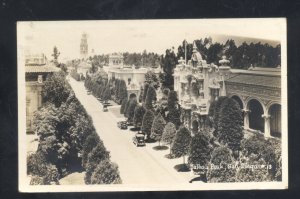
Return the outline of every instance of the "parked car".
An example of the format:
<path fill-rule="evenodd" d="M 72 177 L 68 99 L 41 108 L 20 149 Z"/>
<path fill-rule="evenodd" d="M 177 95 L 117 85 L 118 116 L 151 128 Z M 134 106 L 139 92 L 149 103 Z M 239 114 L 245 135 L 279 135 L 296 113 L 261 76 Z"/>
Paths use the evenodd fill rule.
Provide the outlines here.
<path fill-rule="evenodd" d="M 140 146 L 145 146 L 145 144 L 144 135 L 142 134 L 138 134 L 140 133 L 136 134 L 133 138 L 133 142 L 137 147 Z"/>
<path fill-rule="evenodd" d="M 119 121 L 117 124 L 120 129 L 127 129 L 128 128 L 127 123 L 126 121 Z"/>
<path fill-rule="evenodd" d="M 91 95 L 93 93 L 91 91 L 87 91 L 87 95 Z"/>
<path fill-rule="evenodd" d="M 103 112 L 108 112 L 108 110 L 107 106 L 103 106 Z"/>

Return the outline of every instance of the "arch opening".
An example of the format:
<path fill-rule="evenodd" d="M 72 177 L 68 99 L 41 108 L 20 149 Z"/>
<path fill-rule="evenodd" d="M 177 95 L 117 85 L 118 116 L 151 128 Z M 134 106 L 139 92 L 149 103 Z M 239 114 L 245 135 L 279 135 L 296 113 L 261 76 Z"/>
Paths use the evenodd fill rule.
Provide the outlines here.
<path fill-rule="evenodd" d="M 249 127 L 252 129 L 258 130 L 262 132 L 264 132 L 264 118 L 263 120 L 262 116 L 264 113 L 263 108 L 261 104 L 258 100 L 254 99 L 253 99 L 248 102 L 248 108 L 250 112 L 249 115 Z"/>
<path fill-rule="evenodd" d="M 281 105 L 279 104 L 274 104 L 269 107 L 270 122 L 270 132 L 271 136 L 277 137 L 281 137 Z"/>
<path fill-rule="evenodd" d="M 129 96 L 129 99 L 132 99 L 137 97 L 135 93 L 131 93 Z"/>
<path fill-rule="evenodd" d="M 239 99 L 241 98 L 235 95 L 231 97 L 233 99 L 238 103 L 241 110 L 244 108 L 243 105 L 243 103 L 241 99 Z"/>

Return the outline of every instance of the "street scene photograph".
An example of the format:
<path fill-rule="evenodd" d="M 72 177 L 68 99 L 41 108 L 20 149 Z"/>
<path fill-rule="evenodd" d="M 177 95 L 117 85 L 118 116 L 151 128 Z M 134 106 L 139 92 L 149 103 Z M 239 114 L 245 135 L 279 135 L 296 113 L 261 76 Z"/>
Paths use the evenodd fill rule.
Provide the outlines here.
<path fill-rule="evenodd" d="M 287 130 L 287 87 L 286 22 L 283 18 L 259 19 L 206 19 L 162 20 L 114 20 L 92 21 L 30 21 L 17 23 L 18 74 L 18 85 L 19 190 L 23 192 L 110 191 L 201 190 L 261 189 L 288 189 Z"/>

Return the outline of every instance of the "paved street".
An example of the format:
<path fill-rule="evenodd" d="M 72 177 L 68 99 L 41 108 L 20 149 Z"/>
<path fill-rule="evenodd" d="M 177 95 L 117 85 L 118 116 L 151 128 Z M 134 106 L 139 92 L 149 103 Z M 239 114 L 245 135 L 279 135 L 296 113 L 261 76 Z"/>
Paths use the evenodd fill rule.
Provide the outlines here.
<path fill-rule="evenodd" d="M 182 163 L 182 158 L 169 160 L 164 157 L 164 155 L 169 153 L 169 150 L 159 151 L 152 150 L 152 147 L 157 145 L 157 143 L 149 144 L 145 147 L 136 147 L 132 142 L 132 138 L 135 133 L 128 130 L 120 130 L 117 126 L 118 119 L 110 112 L 103 112 L 101 103 L 92 95 L 87 95 L 83 82 L 78 82 L 71 78 L 70 79 L 70 83 L 78 99 L 85 108 L 88 114 L 92 117 L 95 128 L 100 137 L 103 141 L 105 146 L 110 152 L 112 161 L 118 164 L 121 177 L 124 184 L 157 184 L 178 184 L 187 183 L 191 178 L 191 172 L 183 173 L 179 173 L 172 168 L 177 164 Z"/>

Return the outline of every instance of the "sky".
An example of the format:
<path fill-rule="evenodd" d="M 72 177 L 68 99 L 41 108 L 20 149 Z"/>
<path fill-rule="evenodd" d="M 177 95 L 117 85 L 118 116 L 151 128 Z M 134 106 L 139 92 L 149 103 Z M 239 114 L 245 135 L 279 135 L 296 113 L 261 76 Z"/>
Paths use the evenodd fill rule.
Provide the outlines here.
<path fill-rule="evenodd" d="M 94 48 L 95 54 L 104 54 L 116 52 L 140 52 L 144 51 L 162 54 L 174 45 L 175 51 L 185 38 L 190 44 L 194 40 L 211 36 L 213 41 L 223 42 L 232 37 L 246 37 L 255 38 L 259 40 L 274 40 L 280 42 L 286 39 L 286 29 L 285 20 L 281 18 L 274 19 L 270 18 L 268 19 L 216 19 L 154 20 L 125 20 L 79 21 L 46 21 L 18 22 L 17 27 L 17 37 L 18 49 L 23 53 L 44 53 L 50 59 L 54 47 L 56 45 L 61 54 L 59 58 L 63 60 L 80 58 L 79 49 L 82 33 L 87 33 L 88 39 L 89 51 Z"/>

